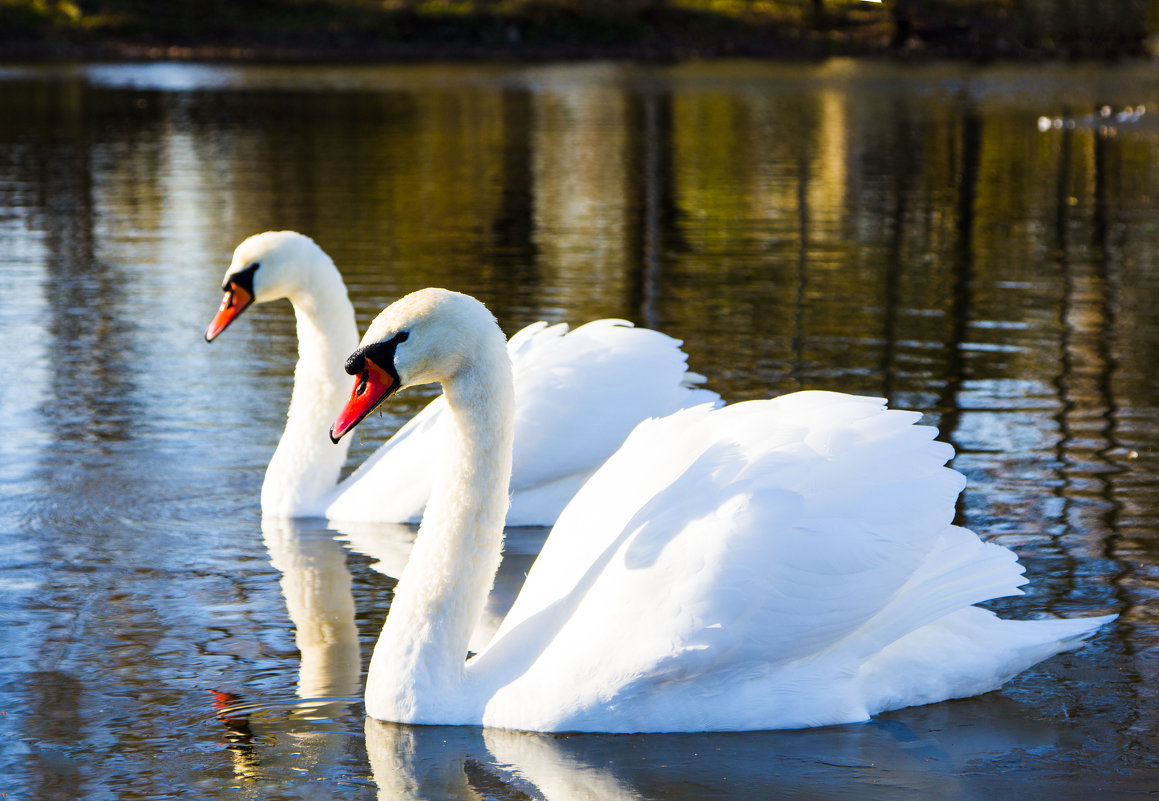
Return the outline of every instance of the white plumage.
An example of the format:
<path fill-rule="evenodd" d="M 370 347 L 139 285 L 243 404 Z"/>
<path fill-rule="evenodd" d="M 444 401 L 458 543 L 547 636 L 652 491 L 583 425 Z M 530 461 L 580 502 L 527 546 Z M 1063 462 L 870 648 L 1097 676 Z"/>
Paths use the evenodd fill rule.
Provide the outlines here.
<path fill-rule="evenodd" d="M 350 393 L 350 383 L 342 362 L 358 341 L 354 312 L 341 276 L 331 260 L 309 237 L 291 231 L 256 234 L 238 246 L 225 277 L 226 301 L 206 336 L 211 340 L 245 308 L 225 313 L 236 280 L 249 269 L 253 303 L 289 298 L 296 313 L 299 355 L 286 426 L 263 483 L 261 499 L 264 514 L 293 517 L 317 516 L 352 522 L 418 522 L 429 496 L 433 459 L 446 406 L 442 397 L 433 401 L 342 482 L 338 481 L 349 443 L 332 446 L 325 431 Z M 515 368 L 517 406 L 515 457 L 509 525 L 550 525 L 584 481 L 620 444 L 638 422 L 696 404 L 720 401 L 716 394 L 698 386 L 704 378 L 688 371 L 680 342 L 656 331 L 636 328 L 621 320 L 599 320 L 569 331 L 566 324 L 533 323 L 512 336 L 508 349 Z"/>
<path fill-rule="evenodd" d="M 441 290 L 425 290 L 398 301 L 371 325 L 359 351 L 406 331 L 393 359 L 402 385 L 441 380 L 453 418 L 432 498 L 372 660 L 367 685 L 367 711 L 375 718 L 414 723 L 473 724 L 543 731 L 700 731 L 803 727 L 857 721 L 886 710 L 986 692 L 1051 654 L 1074 647 L 1112 617 L 1024 622 L 1002 620 L 973 603 L 1018 592 L 1025 579 L 1013 553 L 952 524 L 954 502 L 965 481 L 945 464 L 953 452 L 911 413 L 887 410 L 879 400 L 812 391 L 720 408 L 707 404 L 643 423 L 581 489 L 560 516 L 515 603 L 487 647 L 465 663 L 467 639 L 497 564 L 506 500 L 502 491 L 515 412 L 510 396 L 511 374 L 497 325 L 478 301 Z"/>

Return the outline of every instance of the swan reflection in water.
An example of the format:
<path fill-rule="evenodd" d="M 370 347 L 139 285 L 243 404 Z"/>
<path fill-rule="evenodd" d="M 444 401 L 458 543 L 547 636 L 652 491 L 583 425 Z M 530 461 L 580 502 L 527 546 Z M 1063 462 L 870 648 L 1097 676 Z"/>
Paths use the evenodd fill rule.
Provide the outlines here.
<path fill-rule="evenodd" d="M 381 523 L 327 524 L 317 519 L 289 519 L 265 516 L 261 526 L 272 564 L 281 574 L 280 584 L 295 631 L 295 641 L 301 656 L 297 694 L 302 699 L 335 698 L 340 705 L 359 695 L 360 655 L 351 574 L 346 565 L 347 548 L 372 559 L 372 567 L 390 578 L 398 578 L 406 564 L 415 540 L 416 527 L 408 524 Z M 543 528 L 509 529 L 500 569 L 481 618 L 471 639 L 472 651 L 485 646 L 511 606 L 549 529 Z"/>
<path fill-rule="evenodd" d="M 257 780 L 282 768 L 318 766 L 336 758 L 344 745 L 327 723 L 343 715 L 360 693 L 361 662 L 351 574 L 346 565 L 346 551 L 321 520 L 280 518 L 268 516 L 262 518 L 262 533 L 272 566 L 281 573 L 279 583 L 292 624 L 300 660 L 295 694 L 302 702 L 254 700 L 233 693 L 214 691 L 216 716 L 224 726 L 236 778 Z M 300 765 L 305 756 L 311 765 Z"/>
<path fill-rule="evenodd" d="M 1015 796 L 1033 782 L 1037 792 L 1053 787 L 1066 798 L 1076 789 L 1066 774 L 1073 769 L 1073 760 L 1051 757 L 1056 747 L 1081 736 L 1065 721 L 1035 721 L 1020 703 L 993 694 L 983 699 L 913 708 L 864 723 L 813 729 L 734 733 L 609 735 L 603 734 L 547 734 L 475 727 L 417 726 L 366 719 L 366 746 L 380 801 L 444 801 L 450 799 L 532 798 L 550 801 L 631 801 L 660 798 L 672 801 L 711 798 L 817 798 L 861 800 L 886 786 L 889 799 L 983 799 Z M 976 768 L 988 763 L 989 776 Z"/>
<path fill-rule="evenodd" d="M 361 713 L 361 661 L 352 575 L 346 564 L 349 550 L 372 559 L 372 568 L 391 578 L 399 577 L 408 560 L 417 530 L 415 525 L 388 523 L 337 524 L 320 519 L 263 516 L 261 526 L 271 565 L 281 573 L 279 583 L 293 628 L 300 661 L 295 694 L 302 702 L 255 702 L 234 693 L 214 691 L 215 716 L 224 726 L 234 761 L 234 773 L 240 778 L 256 778 L 275 768 L 279 762 L 297 760 L 306 754 L 313 765 L 335 756 L 347 738 L 334 736 L 333 727 L 326 724 L 345 715 L 352 705 Z M 508 529 L 502 562 L 480 620 L 470 640 L 472 652 L 483 648 L 506 616 L 549 530 L 545 527 L 521 527 Z M 276 748 L 278 730 L 291 734 L 288 752 L 281 756 L 274 754 L 286 749 Z"/>
<path fill-rule="evenodd" d="M 317 520 L 299 520 L 265 516 L 262 520 L 262 534 L 269 552 L 271 565 L 281 573 L 280 585 L 295 632 L 295 641 L 301 658 L 296 695 L 303 699 L 355 697 L 359 691 L 360 657 L 351 574 L 347 568 L 345 550 Z M 323 708 L 316 708 L 315 713 L 324 714 Z"/>
<path fill-rule="evenodd" d="M 746 798 L 795 795 L 861 799 L 868 788 L 889 784 L 892 798 L 983 798 L 1004 785 L 1002 775 L 983 778 L 969 767 L 981 761 L 1009 765 L 1008 783 L 1059 781 L 1063 760 L 1050 758 L 1059 745 L 1083 738 L 1065 721 L 1035 721 L 1022 705 L 996 693 L 984 697 L 905 710 L 866 723 L 807 730 L 740 733 L 642 735 L 540 734 L 465 726 L 415 726 L 364 719 L 370 771 L 380 800 L 525 797 L 564 801 L 615 801 L 650 798 Z M 304 704 L 234 704 L 222 718 L 238 737 L 231 749 L 236 777 L 260 781 L 290 772 L 306 781 L 352 760 L 349 720 L 337 728 L 332 722 L 346 714 L 362 714 L 357 701 L 361 668 L 348 549 L 373 559 L 375 569 L 394 578 L 405 565 L 416 533 L 411 525 L 365 524 L 328 527 L 323 520 L 265 518 L 262 527 L 271 562 L 282 574 L 280 581 L 301 656 L 296 694 Z M 484 645 L 508 611 L 547 529 L 508 529 L 505 555 L 484 615 L 472 638 L 473 649 Z M 246 710 L 282 712 L 276 715 L 254 714 L 252 724 Z"/>

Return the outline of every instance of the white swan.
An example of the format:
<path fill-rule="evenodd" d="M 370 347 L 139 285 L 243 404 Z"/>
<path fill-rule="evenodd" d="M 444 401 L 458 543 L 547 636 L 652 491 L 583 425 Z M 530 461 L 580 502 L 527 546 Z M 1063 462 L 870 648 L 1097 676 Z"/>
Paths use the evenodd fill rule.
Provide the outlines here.
<path fill-rule="evenodd" d="M 503 543 L 503 554 L 498 571 L 494 579 L 483 611 L 478 619 L 468 644 L 469 652 L 479 652 L 488 644 L 513 604 L 534 561 L 541 549 L 548 530 L 544 527 L 513 528 Z M 407 524 L 330 522 L 330 530 L 354 552 L 370 557 L 372 569 L 395 579 L 402 575 L 415 541 L 414 526 Z"/>
<path fill-rule="evenodd" d="M 224 298 L 204 337 L 211 342 L 251 304 L 288 298 L 296 314 L 299 355 L 285 429 L 267 470 L 260 497 L 263 514 L 295 517 L 320 516 L 339 521 L 418 522 L 430 492 L 432 436 L 446 414 L 443 399 L 433 401 L 342 483 L 338 479 L 347 454 L 347 442 L 335 449 L 325 437 L 325 428 L 342 406 L 349 390 L 341 362 L 358 342 L 354 311 L 343 281 L 332 260 L 309 237 L 290 231 L 257 234 L 238 245 L 223 283 Z M 656 331 L 634 328 L 622 321 L 600 319 L 569 332 L 565 324 L 534 323 L 514 335 L 508 345 L 517 378 L 516 443 L 509 525 L 550 525 L 589 475 L 616 449 L 639 421 L 718 398 L 716 394 L 696 386 L 703 378 L 688 371 L 679 342 Z"/>
<path fill-rule="evenodd" d="M 1024 579 L 1013 553 L 950 523 L 963 477 L 944 466 L 951 446 L 933 441 L 933 428 L 913 426 L 918 414 L 886 410 L 879 400 L 813 391 L 721 408 L 699 407 L 641 424 L 564 509 L 516 601 L 487 648 L 465 662 L 468 636 L 487 595 L 501 548 L 515 405 L 511 369 L 500 330 L 482 303 L 446 290 L 422 290 L 395 303 L 375 320 L 345 366 L 356 378 L 354 392 L 330 433 L 337 440 L 397 387 L 441 381 L 453 423 L 446 430 L 431 498 L 369 666 L 365 698 L 371 717 L 408 723 L 474 724 L 540 731 L 706 731 L 802 727 L 864 720 L 881 711 L 986 692 L 1051 654 L 1074 647 L 1112 617 L 1025 622 L 1004 620 L 971 604 L 1017 592 Z"/>

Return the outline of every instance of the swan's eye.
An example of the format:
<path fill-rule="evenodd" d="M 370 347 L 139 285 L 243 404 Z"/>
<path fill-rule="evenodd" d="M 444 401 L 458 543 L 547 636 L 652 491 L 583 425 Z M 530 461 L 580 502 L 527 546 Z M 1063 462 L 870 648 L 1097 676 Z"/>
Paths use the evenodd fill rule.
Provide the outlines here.
<path fill-rule="evenodd" d="M 223 291 L 230 292 L 234 291 L 238 286 L 251 295 L 253 294 L 253 287 L 254 275 L 261 264 L 255 261 L 243 269 L 239 270 L 228 276 L 222 286 Z"/>

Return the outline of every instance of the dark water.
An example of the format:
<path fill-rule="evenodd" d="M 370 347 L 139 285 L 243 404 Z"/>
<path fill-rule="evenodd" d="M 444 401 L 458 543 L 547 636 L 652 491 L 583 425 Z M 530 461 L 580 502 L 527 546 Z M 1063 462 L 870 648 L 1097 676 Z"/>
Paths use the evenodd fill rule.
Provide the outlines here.
<path fill-rule="evenodd" d="M 0 782 L 7 799 L 288 799 L 1119 798 L 1159 793 L 1159 619 L 1159 74 L 1150 67 L 892 67 L 836 61 L 816 67 L 718 64 L 651 69 L 612 65 L 566 67 L 238 68 L 192 65 L 99 66 L 0 70 Z M 317 521 L 281 528 L 260 521 L 257 492 L 287 404 L 295 339 L 287 307 L 258 307 L 212 347 L 201 340 L 234 244 L 268 227 L 311 233 L 347 274 L 362 324 L 395 296 L 431 284 L 479 294 L 511 332 L 530 321 L 622 316 L 684 338 L 694 367 L 731 402 L 809 387 L 873 394 L 926 413 L 958 450 L 955 466 L 969 476 L 959 521 L 1019 552 L 1032 579 L 1027 595 L 993 605 L 1011 616 L 1118 613 L 1123 617 L 1082 650 L 1052 659 L 989 696 L 889 714 L 870 724 L 800 732 L 636 737 L 548 736 L 366 723 L 358 700 L 363 672 L 411 533 L 403 527 L 332 531 Z M 544 533 L 514 531 L 503 586 L 512 593 Z M 417 393 L 390 408 L 355 447 L 355 461 L 423 402 Z M 1153 111 L 1122 125 L 1082 119 L 1104 105 Z"/>

